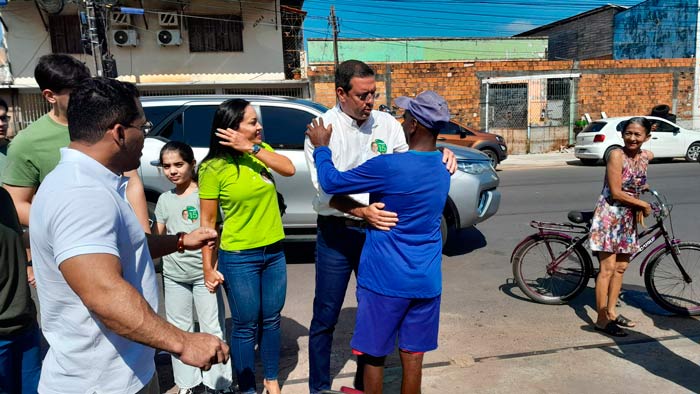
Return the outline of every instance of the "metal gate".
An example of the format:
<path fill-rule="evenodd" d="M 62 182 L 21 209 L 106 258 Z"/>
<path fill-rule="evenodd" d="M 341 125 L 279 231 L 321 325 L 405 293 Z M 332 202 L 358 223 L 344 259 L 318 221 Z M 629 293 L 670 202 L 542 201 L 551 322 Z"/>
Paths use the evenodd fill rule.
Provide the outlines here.
<path fill-rule="evenodd" d="M 505 78 L 490 78 L 482 80 L 482 97 L 484 97 L 482 108 L 484 129 L 488 132 L 498 134 L 504 137 L 510 153 L 514 154 L 531 153 L 542 153 L 559 150 L 573 142 L 573 123 L 576 112 L 575 101 L 575 80 L 580 74 L 548 75 Z"/>

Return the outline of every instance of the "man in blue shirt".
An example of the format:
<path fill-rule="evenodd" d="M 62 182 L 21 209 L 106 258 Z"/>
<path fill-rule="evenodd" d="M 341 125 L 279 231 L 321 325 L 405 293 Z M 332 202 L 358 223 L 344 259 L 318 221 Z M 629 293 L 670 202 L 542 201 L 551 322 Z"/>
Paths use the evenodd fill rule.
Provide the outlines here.
<path fill-rule="evenodd" d="M 357 293 L 358 307 L 355 330 L 351 343 L 354 352 L 365 361 L 364 389 L 367 394 L 382 393 L 383 367 L 385 357 L 393 351 L 397 336 L 403 369 L 402 393 L 420 393 L 423 353 L 437 348 L 441 286 L 441 266 L 442 244 L 440 223 L 450 184 L 450 174 L 443 169 L 442 154 L 436 147 L 437 133 L 450 118 L 446 100 L 433 91 L 425 91 L 415 98 L 401 97 L 395 100 L 396 105 L 405 109 L 403 127 L 410 150 L 405 153 L 378 156 L 347 172 L 340 172 L 334 167 L 331 150 L 327 146 L 331 138 L 331 128 L 315 120 L 307 133 L 312 144 L 316 147 L 314 154 L 320 185 L 327 194 L 370 193 L 370 203 L 383 202 L 386 210 L 398 213 L 398 223 L 389 232 L 368 228 L 357 275 Z"/>

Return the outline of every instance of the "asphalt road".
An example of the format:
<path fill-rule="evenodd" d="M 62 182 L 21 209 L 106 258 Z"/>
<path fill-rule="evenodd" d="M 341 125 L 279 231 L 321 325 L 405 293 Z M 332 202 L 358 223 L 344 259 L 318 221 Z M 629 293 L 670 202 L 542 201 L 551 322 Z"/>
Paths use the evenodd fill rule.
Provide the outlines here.
<path fill-rule="evenodd" d="M 615 382 L 629 372 L 649 379 L 637 379 L 641 387 L 669 392 L 700 392 L 700 379 L 688 380 L 688 372 L 697 373 L 700 357 L 684 357 L 678 354 L 700 354 L 700 348 L 694 349 L 700 336 L 700 327 L 695 319 L 670 317 L 648 298 L 638 269 L 640 260 L 632 264 L 626 275 L 621 312 L 639 323 L 633 334 L 616 342 L 590 329 L 595 316 L 592 280 L 587 290 L 569 305 L 553 306 L 536 304 L 525 298 L 513 282 L 509 258 L 515 245 L 534 230 L 527 225 L 531 219 L 562 221 L 569 210 L 592 209 L 602 187 L 605 168 L 570 165 L 565 167 L 500 171 L 502 200 L 498 214 L 477 227 L 452 236 L 443 261 L 444 287 L 441 318 L 440 348 L 426 356 L 425 392 L 430 393 L 458 387 L 471 392 L 510 392 L 515 388 L 520 392 L 589 392 L 593 387 L 582 377 L 603 373 L 600 382 Z M 282 379 L 286 380 L 285 392 L 302 393 L 306 389 L 308 325 L 310 321 L 313 284 L 313 245 L 298 245 L 288 248 L 289 268 L 289 288 L 283 323 L 284 355 Z M 685 240 L 700 240 L 700 167 L 696 163 L 676 162 L 651 164 L 648 173 L 649 184 L 664 194 L 674 206 L 672 214 L 676 237 Z M 356 303 L 350 288 L 337 330 L 332 363 L 333 372 L 338 374 L 335 385 L 348 384 L 354 367 L 348 346 Z M 398 392 L 399 373 L 397 357 L 388 359 L 386 392 Z M 581 360 L 590 360 L 590 365 L 619 365 L 620 377 L 603 366 L 599 371 L 592 367 L 581 377 L 577 372 Z M 564 384 L 568 380 L 587 385 L 587 389 L 577 391 Z M 601 383 L 602 392 L 629 392 L 610 389 Z M 672 344 L 685 350 L 672 351 L 667 347 Z M 541 384 L 550 378 L 557 383 Z M 652 373 L 639 374 L 639 369 Z"/>
<path fill-rule="evenodd" d="M 529 169 L 507 169 L 499 171 L 502 200 L 498 214 L 474 228 L 452 235 L 443 260 L 443 292 L 439 349 L 425 355 L 424 393 L 452 392 L 503 393 L 557 393 L 700 392 L 700 380 L 695 377 L 700 369 L 700 326 L 695 319 L 670 316 L 649 299 L 638 271 L 639 261 L 633 263 L 625 277 L 621 312 L 638 323 L 631 336 L 615 341 L 592 330 L 591 325 L 595 317 L 593 284 L 569 305 L 553 306 L 537 304 L 524 297 L 513 281 L 509 259 L 513 249 L 521 239 L 533 232 L 528 223 L 533 219 L 563 221 L 568 211 L 592 209 L 602 187 L 605 167 L 580 167 L 575 161 L 564 167 Z M 288 293 L 282 321 L 282 353 L 280 378 L 285 394 L 308 393 L 308 335 L 314 288 L 314 243 L 291 243 L 286 246 L 288 265 Z M 700 167 L 697 163 L 676 162 L 651 164 L 648 173 L 649 184 L 667 196 L 673 206 L 673 226 L 679 239 L 700 241 Z M 356 308 L 352 282 L 336 331 L 331 365 L 335 388 L 351 383 L 355 365 L 349 346 Z M 386 361 L 385 393 L 398 393 L 400 385 L 399 357 L 395 354 Z M 173 392 L 168 356 L 162 355 L 158 359 L 161 387 Z"/>

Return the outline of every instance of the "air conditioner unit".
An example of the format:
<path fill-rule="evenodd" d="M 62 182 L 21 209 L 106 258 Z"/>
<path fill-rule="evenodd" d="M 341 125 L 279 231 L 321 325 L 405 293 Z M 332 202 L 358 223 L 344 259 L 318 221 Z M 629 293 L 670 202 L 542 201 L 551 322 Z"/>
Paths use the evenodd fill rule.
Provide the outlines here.
<path fill-rule="evenodd" d="M 118 12 L 112 12 L 110 17 L 111 25 L 114 26 L 127 26 L 131 25 L 131 16 L 132 15 Z"/>
<path fill-rule="evenodd" d="M 115 45 L 120 46 L 139 46 L 139 39 L 137 31 L 132 29 L 125 29 L 123 30 L 115 30 L 111 31 L 112 37 L 112 41 Z"/>
<path fill-rule="evenodd" d="M 178 30 L 160 30 L 157 35 L 157 39 L 158 43 L 162 46 L 179 46 L 182 41 L 181 36 L 181 32 Z"/>
<path fill-rule="evenodd" d="M 165 27 L 179 27 L 179 14 L 175 13 L 167 12 L 158 13 L 158 17 L 160 26 Z"/>

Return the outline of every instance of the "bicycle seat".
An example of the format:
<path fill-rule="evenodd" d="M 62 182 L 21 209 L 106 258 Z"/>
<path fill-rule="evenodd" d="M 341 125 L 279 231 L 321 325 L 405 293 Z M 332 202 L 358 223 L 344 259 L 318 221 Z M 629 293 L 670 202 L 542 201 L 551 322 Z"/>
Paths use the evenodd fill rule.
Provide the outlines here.
<path fill-rule="evenodd" d="M 579 224 L 587 224 L 592 220 L 594 211 L 570 211 L 568 214 L 568 218 L 571 222 Z"/>

